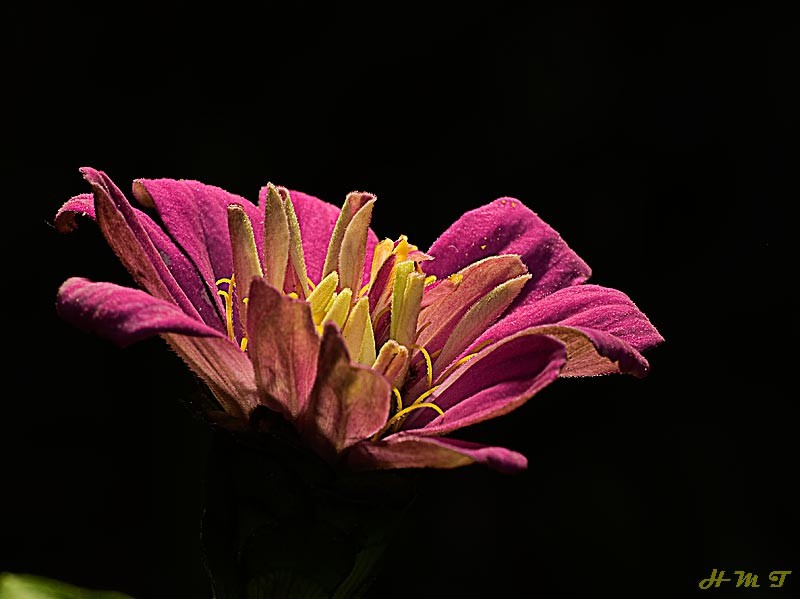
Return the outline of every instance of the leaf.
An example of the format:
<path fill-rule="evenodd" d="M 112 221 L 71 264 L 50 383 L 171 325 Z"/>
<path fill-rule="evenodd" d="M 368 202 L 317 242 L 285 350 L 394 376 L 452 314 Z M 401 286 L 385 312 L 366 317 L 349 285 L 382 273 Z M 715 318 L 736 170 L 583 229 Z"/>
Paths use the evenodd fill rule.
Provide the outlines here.
<path fill-rule="evenodd" d="M 132 599 L 129 595 L 112 591 L 97 591 L 85 589 L 47 578 L 29 575 L 2 573 L 0 577 L 0 599 Z"/>

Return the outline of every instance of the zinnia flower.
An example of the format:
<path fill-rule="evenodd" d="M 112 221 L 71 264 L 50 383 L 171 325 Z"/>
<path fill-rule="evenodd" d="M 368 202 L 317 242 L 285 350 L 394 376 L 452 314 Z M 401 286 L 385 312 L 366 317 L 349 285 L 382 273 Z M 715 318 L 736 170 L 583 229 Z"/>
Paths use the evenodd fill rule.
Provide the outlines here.
<path fill-rule="evenodd" d="M 60 232 L 75 229 L 77 214 L 95 218 L 104 237 L 142 290 L 78 278 L 67 279 L 58 292 L 57 310 L 65 320 L 123 346 L 159 334 L 209 387 L 219 405 L 208 416 L 229 429 L 251 427 L 256 410 L 265 407 L 290 422 L 303 442 L 329 461 L 355 468 L 454 467 L 480 461 L 505 472 L 526 468 L 526 457 L 513 451 L 445 437 L 458 429 L 514 411 L 559 376 L 587 376 L 614 373 L 647 374 L 648 364 L 641 352 L 663 341 L 658 332 L 627 296 L 617 290 L 585 284 L 591 270 L 546 223 L 516 199 L 502 198 L 463 215 L 423 253 L 406 239 L 380 241 L 369 227 L 375 198 L 367 193 L 349 193 L 341 210 L 306 194 L 270 185 L 261 190 L 258 205 L 218 188 L 194 181 L 136 180 L 132 196 L 154 216 L 134 207 L 104 173 L 87 168 L 81 170 L 94 192 L 69 199 L 55 217 Z"/>

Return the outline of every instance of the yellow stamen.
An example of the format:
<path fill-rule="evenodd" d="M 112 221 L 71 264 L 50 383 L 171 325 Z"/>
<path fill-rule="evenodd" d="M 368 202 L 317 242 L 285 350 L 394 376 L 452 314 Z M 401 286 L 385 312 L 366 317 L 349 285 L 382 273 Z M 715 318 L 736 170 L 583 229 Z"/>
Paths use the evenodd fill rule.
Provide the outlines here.
<path fill-rule="evenodd" d="M 431 275 L 427 277 L 426 277 L 424 281 L 424 283 L 426 287 L 430 285 L 436 281 L 437 277 L 435 275 Z"/>
<path fill-rule="evenodd" d="M 419 345 L 413 345 L 409 346 L 413 349 L 418 349 L 423 355 L 426 363 L 427 379 L 427 383 L 429 390 L 432 386 L 433 372 L 433 367 L 431 357 L 428 351 L 423 347 Z"/>
<path fill-rule="evenodd" d="M 216 286 L 220 286 L 222 284 L 226 284 L 230 286 L 234 283 L 233 282 L 232 278 L 219 278 L 215 283 Z"/>
<path fill-rule="evenodd" d="M 312 280 L 311 281 L 310 277 L 307 277 L 307 281 L 312 291 L 313 290 L 316 288 L 316 286 Z"/>
<path fill-rule="evenodd" d="M 235 336 L 233 326 L 233 304 L 231 296 L 228 291 L 218 290 L 218 295 L 222 296 L 224 300 L 227 330 L 227 334 L 232 341 L 235 341 Z"/>
<path fill-rule="evenodd" d="M 240 348 L 242 352 L 246 351 L 248 343 L 248 339 L 247 337 L 243 337 L 240 343 Z"/>
<path fill-rule="evenodd" d="M 299 297 L 297 293 L 295 292 L 290 292 L 286 295 L 289 297 L 290 297 L 294 299 L 298 299 Z"/>
<path fill-rule="evenodd" d="M 401 396 L 400 392 L 397 387 L 392 387 L 392 391 L 394 394 L 396 398 L 397 406 L 397 410 L 398 412 L 402 411 L 403 407 L 402 397 Z"/>
<path fill-rule="evenodd" d="M 444 411 L 434 403 L 426 402 L 412 404 L 397 413 L 386 423 L 387 424 L 371 438 L 372 441 L 376 441 L 397 422 L 404 418 L 409 413 L 414 410 L 421 408 L 431 408 L 438 412 L 440 416 L 444 416 Z"/>
<path fill-rule="evenodd" d="M 436 391 L 439 387 L 439 385 L 430 388 L 419 396 L 411 405 L 415 405 L 421 403 Z"/>
<path fill-rule="evenodd" d="M 461 283 L 463 279 L 463 275 L 459 273 L 456 273 L 449 276 L 448 279 L 449 280 L 457 286 Z"/>
<path fill-rule="evenodd" d="M 475 346 L 474 351 L 460 359 L 449 368 L 438 379 L 438 381 L 442 381 L 449 377 L 456 369 L 473 358 L 484 348 L 490 344 L 493 340 L 487 340 Z"/>
<path fill-rule="evenodd" d="M 362 297 L 368 290 L 370 288 L 371 282 L 366 284 L 360 289 L 358 293 L 358 297 Z"/>

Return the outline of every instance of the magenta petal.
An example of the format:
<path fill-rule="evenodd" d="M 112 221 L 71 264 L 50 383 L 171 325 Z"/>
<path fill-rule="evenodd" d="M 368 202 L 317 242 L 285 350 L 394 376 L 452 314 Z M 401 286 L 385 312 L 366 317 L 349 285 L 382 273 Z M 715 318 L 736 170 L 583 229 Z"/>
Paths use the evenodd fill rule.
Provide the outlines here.
<path fill-rule="evenodd" d="M 499 341 L 483 350 L 447 378 L 428 400 L 439 406 L 445 413 L 441 416 L 431 409 L 418 410 L 404 422 L 403 429 L 415 428 L 414 433 L 422 435 L 442 435 L 454 430 L 508 413 L 522 405 L 538 392 L 557 378 L 566 360 L 566 350 L 564 344 L 557 340 L 543 335 L 531 334 L 526 331 Z"/>
<path fill-rule="evenodd" d="M 217 187 L 190 180 L 154 179 L 138 179 L 133 184 L 133 194 L 141 204 L 147 207 L 155 208 L 169 235 L 190 259 L 200 274 L 204 285 L 222 320 L 224 309 L 217 292 L 216 281 L 222 278 L 230 278 L 233 272 L 232 253 L 227 218 L 227 206 L 231 204 L 241 205 L 252 219 L 259 220 L 259 225 L 254 224 L 257 245 L 260 255 L 263 247 L 263 217 L 252 203 L 241 197 Z"/>
<path fill-rule="evenodd" d="M 231 246 L 228 229 L 227 208 L 228 204 L 250 205 L 255 213 L 255 207 L 245 199 L 217 187 L 190 180 L 154 179 L 139 179 L 134 182 L 134 195 L 138 201 L 147 207 L 154 207 L 170 235 L 188 256 L 192 258 L 205 279 L 211 283 L 223 277 L 230 277 L 233 271 Z"/>
<path fill-rule="evenodd" d="M 85 167 L 80 170 L 94 190 L 95 208 L 98 224 L 106 240 L 137 283 L 153 296 L 176 303 L 187 315 L 201 317 L 198 312 L 165 264 L 164 258 L 154 245 L 135 209 L 129 203 L 123 194 L 104 173 Z"/>
<path fill-rule="evenodd" d="M 519 306 L 511 311 L 496 325 L 486 331 L 482 338 L 498 338 L 525 328 L 543 325 L 559 325 L 595 329 L 607 332 L 623 340 L 639 351 L 644 351 L 662 342 L 663 338 L 649 320 L 625 294 L 617 290 L 596 285 L 587 284 L 562 289 L 555 293 L 536 302 Z"/>
<path fill-rule="evenodd" d="M 356 469 L 423 468 L 454 468 L 479 462 L 503 473 L 514 473 L 527 469 L 527 459 L 522 454 L 500 447 L 493 447 L 449 438 L 421 437 L 414 434 L 401 432 L 378 442 L 362 442 L 351 449 L 347 456 L 349 464 Z"/>
<path fill-rule="evenodd" d="M 625 294 L 617 290 L 594 285 L 581 285 L 562 289 L 539 301 L 518 306 L 485 332 L 475 343 L 498 339 L 535 326 L 541 334 L 552 334 L 568 345 L 568 361 L 562 372 L 562 376 L 588 376 L 618 372 L 644 376 L 649 368 L 646 359 L 639 353 L 660 343 L 663 339 L 647 318 Z"/>
<path fill-rule="evenodd" d="M 66 202 L 57 212 L 54 223 L 55 227 L 59 232 L 64 233 L 70 232 L 76 229 L 78 225 L 76 219 L 77 216 L 83 216 L 95 220 L 94 196 L 89 193 L 76 195 Z"/>
<path fill-rule="evenodd" d="M 321 454 L 333 457 L 349 447 L 381 430 L 388 418 L 392 393 L 390 384 L 382 375 L 371 369 L 351 363 L 346 347 L 337 327 L 329 322 L 324 329 L 319 356 L 316 381 L 302 427 L 305 435 Z"/>
<path fill-rule="evenodd" d="M 67 280 L 59 289 L 56 307 L 59 314 L 64 320 L 85 331 L 95 333 L 112 341 L 117 345 L 126 346 L 143 339 L 166 332 L 208 337 L 221 336 L 219 332 L 196 319 L 188 316 L 173 303 L 155 298 L 145 292 L 108 283 L 95 283 L 82 278 L 73 277 Z"/>
<path fill-rule="evenodd" d="M 290 194 L 300 228 L 307 271 L 308 275 L 316 285 L 321 279 L 329 242 L 331 238 L 340 210 L 335 206 L 308 194 L 292 190 Z M 374 249 L 378 242 L 376 234 L 369 228 L 367 239 L 367 250 L 364 270 L 365 282 L 368 280 Z M 261 189 L 260 204 L 264 203 L 263 197 L 267 188 Z"/>
<path fill-rule="evenodd" d="M 284 414 L 291 420 L 295 420 L 305 411 L 317 373 L 317 359 L 320 341 L 311 316 L 310 306 L 307 302 L 286 296 L 260 278 L 256 278 L 251 282 L 248 309 L 248 352 L 252 360 L 258 387 L 265 405 Z"/>
<path fill-rule="evenodd" d="M 205 323 L 223 332 L 224 326 L 216 304 L 216 294 L 210 295 L 196 268 L 156 223 L 146 214 L 134 208 L 134 213 L 154 245 L 157 252 L 178 284 L 202 318 Z M 93 194 L 82 194 L 69 199 L 59 210 L 55 219 L 55 226 L 58 231 L 65 233 L 73 231 L 78 225 L 76 217 L 80 216 L 96 219 L 95 202 Z"/>
<path fill-rule="evenodd" d="M 442 278 L 490 255 L 509 254 L 519 254 L 532 277 L 517 302 L 521 302 L 525 298 L 537 299 L 562 288 L 581 283 L 589 278 L 591 270 L 581 258 L 567 246 L 559 234 L 522 203 L 512 198 L 501 198 L 491 203 L 465 213 L 434 242 L 428 253 L 436 258 L 431 262 L 425 263 L 424 268 L 427 273 Z"/>

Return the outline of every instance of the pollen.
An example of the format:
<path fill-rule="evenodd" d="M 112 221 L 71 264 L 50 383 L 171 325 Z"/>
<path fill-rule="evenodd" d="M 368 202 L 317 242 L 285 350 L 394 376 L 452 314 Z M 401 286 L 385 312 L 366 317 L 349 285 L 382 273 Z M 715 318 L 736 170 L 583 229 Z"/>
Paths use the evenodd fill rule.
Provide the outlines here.
<path fill-rule="evenodd" d="M 449 276 L 448 279 L 450 281 L 457 286 L 461 283 L 463 279 L 463 275 L 459 273 L 456 273 Z"/>

